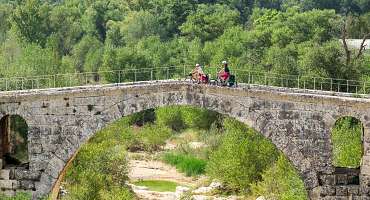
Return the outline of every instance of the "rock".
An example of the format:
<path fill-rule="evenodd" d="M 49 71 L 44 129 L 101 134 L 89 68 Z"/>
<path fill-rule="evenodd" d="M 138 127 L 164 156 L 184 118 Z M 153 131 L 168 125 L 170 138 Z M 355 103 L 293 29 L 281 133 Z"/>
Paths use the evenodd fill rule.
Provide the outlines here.
<path fill-rule="evenodd" d="M 190 188 L 181 186 L 177 186 L 176 189 L 176 193 L 184 193 L 190 190 Z"/>
<path fill-rule="evenodd" d="M 263 196 L 261 196 L 256 199 L 257 200 L 265 200 L 267 199 Z"/>
<path fill-rule="evenodd" d="M 197 189 L 192 191 L 193 194 L 206 194 L 211 192 L 215 189 L 214 188 L 208 187 L 201 187 Z"/>
<path fill-rule="evenodd" d="M 221 188 L 222 186 L 222 184 L 218 182 L 213 182 L 207 187 L 201 187 L 197 189 L 192 192 L 194 194 L 207 194 L 212 192 L 216 190 Z"/>
<path fill-rule="evenodd" d="M 211 200 L 214 198 L 210 197 L 201 195 L 193 195 L 192 198 L 192 200 Z"/>
<path fill-rule="evenodd" d="M 133 184 L 127 183 L 125 184 L 133 189 L 132 190 L 136 191 L 139 190 L 148 190 L 148 188 L 144 186 L 137 186 Z"/>
<path fill-rule="evenodd" d="M 176 147 L 176 145 L 170 143 L 166 143 L 166 144 L 163 149 L 166 150 L 174 150 Z"/>
<path fill-rule="evenodd" d="M 218 189 L 222 188 L 222 184 L 218 182 L 212 182 L 209 187 L 213 188 L 214 189 Z"/>
<path fill-rule="evenodd" d="M 193 149 L 197 149 L 202 148 L 207 146 L 202 142 L 190 142 L 189 145 L 189 147 Z"/>

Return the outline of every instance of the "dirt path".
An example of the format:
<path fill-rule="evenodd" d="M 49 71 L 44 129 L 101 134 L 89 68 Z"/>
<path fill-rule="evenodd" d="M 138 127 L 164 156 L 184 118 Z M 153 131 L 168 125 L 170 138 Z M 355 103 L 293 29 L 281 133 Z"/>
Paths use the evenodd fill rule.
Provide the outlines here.
<path fill-rule="evenodd" d="M 194 186 L 196 184 L 197 180 L 191 177 L 187 177 L 183 174 L 178 172 L 176 168 L 162 162 L 148 159 L 146 160 L 130 159 L 129 164 L 130 169 L 129 173 L 129 177 L 132 182 L 139 180 L 163 180 L 176 182 L 180 185 L 190 186 Z"/>

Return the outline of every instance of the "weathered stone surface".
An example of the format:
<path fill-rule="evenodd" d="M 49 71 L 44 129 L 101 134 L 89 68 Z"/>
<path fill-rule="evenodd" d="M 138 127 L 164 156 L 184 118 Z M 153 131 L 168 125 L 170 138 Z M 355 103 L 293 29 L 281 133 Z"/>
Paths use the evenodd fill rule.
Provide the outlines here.
<path fill-rule="evenodd" d="M 359 191 L 360 187 L 358 186 L 347 186 L 348 190 L 348 194 L 351 195 L 355 196 L 360 194 Z"/>
<path fill-rule="evenodd" d="M 9 180 L 10 176 L 10 170 L 8 169 L 4 169 L 0 170 L 0 179 L 5 180 Z"/>
<path fill-rule="evenodd" d="M 6 189 L 4 190 L 8 189 L 10 190 L 13 189 L 18 189 L 19 187 L 19 182 L 16 180 L 0 180 L 0 189 Z"/>
<path fill-rule="evenodd" d="M 348 194 L 348 188 L 345 186 L 337 186 L 336 189 L 336 195 L 339 196 L 347 196 Z"/>
<path fill-rule="evenodd" d="M 194 85 L 186 82 L 172 81 L 159 81 L 161 82 L 80 87 L 26 91 L 0 92 L 0 117 L 15 114 L 22 116 L 26 121 L 29 127 L 28 139 L 29 169 L 11 171 L 10 179 L 20 180 L 20 187 L 36 189 L 33 194 L 35 198 L 49 193 L 67 162 L 81 146 L 98 131 L 110 123 L 120 118 L 146 109 L 170 105 L 191 105 L 204 108 L 227 115 L 245 123 L 259 132 L 273 143 L 278 149 L 282 151 L 293 164 L 300 174 L 309 193 L 318 194 L 318 198 L 311 195 L 311 199 L 344 198 L 350 194 L 357 195 L 357 188 L 346 185 L 349 179 L 344 177 L 335 177 L 334 173 L 335 169 L 332 165 L 332 158 L 330 132 L 338 118 L 346 116 L 352 116 L 361 120 L 364 125 L 364 145 L 365 153 L 361 167 L 359 196 L 367 198 L 369 194 L 370 176 L 370 98 L 353 98 L 347 94 L 267 87 L 243 85 L 237 88 L 231 88 L 203 85 Z M 344 186 L 335 186 L 339 183 Z"/>
<path fill-rule="evenodd" d="M 27 180 L 23 180 L 21 181 L 20 182 L 20 189 L 27 190 L 33 190 L 35 189 L 35 185 L 34 181 Z"/>

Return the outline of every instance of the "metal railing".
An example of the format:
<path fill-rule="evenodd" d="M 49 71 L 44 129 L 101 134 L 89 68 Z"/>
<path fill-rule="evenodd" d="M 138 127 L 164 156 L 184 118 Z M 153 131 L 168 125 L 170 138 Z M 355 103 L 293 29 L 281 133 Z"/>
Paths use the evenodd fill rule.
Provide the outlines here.
<path fill-rule="evenodd" d="M 183 66 L 181 67 L 147 68 L 141 69 L 132 69 L 105 71 L 78 73 L 73 73 L 49 75 L 26 77 L 22 77 L 0 78 L 0 91 L 24 90 L 33 89 L 39 89 L 95 85 L 114 83 L 118 83 L 161 80 L 178 79 L 184 79 L 192 70 L 194 66 Z M 237 82 L 254 85 L 259 85 L 280 87 L 313 90 L 349 93 L 356 94 L 370 94 L 370 82 L 329 78 L 303 76 L 278 74 L 267 72 L 262 72 L 236 69 L 231 71 L 236 77 Z M 205 71 L 210 74 L 211 79 L 216 79 L 218 68 L 212 67 L 208 67 Z"/>

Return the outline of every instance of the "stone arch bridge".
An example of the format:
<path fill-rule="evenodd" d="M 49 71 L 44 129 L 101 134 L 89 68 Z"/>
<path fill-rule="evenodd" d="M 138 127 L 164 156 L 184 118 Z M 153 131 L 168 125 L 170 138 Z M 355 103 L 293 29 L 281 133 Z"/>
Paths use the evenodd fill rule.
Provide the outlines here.
<path fill-rule="evenodd" d="M 29 127 L 28 138 L 28 148 L 29 164 L 27 168 L 11 169 L 8 176 L 9 180 L 0 180 L 0 188 L 4 191 L 28 190 L 33 192 L 34 198 L 49 194 L 67 163 L 84 143 L 99 130 L 108 124 L 124 116 L 151 108 L 170 105 L 192 105 L 209 109 L 235 118 L 254 128 L 275 144 L 277 148 L 283 152 L 300 173 L 311 199 L 369 199 L 370 189 L 370 99 L 345 96 L 341 94 L 256 86 L 243 86 L 236 88 L 230 88 L 206 85 L 201 85 L 178 81 L 161 81 L 157 82 L 145 82 L 133 84 L 126 84 L 38 90 L 4 92 L 0 92 L 0 118 L 7 115 L 19 115 L 25 119 Z M 352 116 L 361 120 L 364 126 L 363 144 L 364 154 L 358 183 L 352 183 L 348 180 L 349 174 L 338 174 L 332 164 L 332 150 L 330 134 L 336 120 L 344 116 Z"/>

